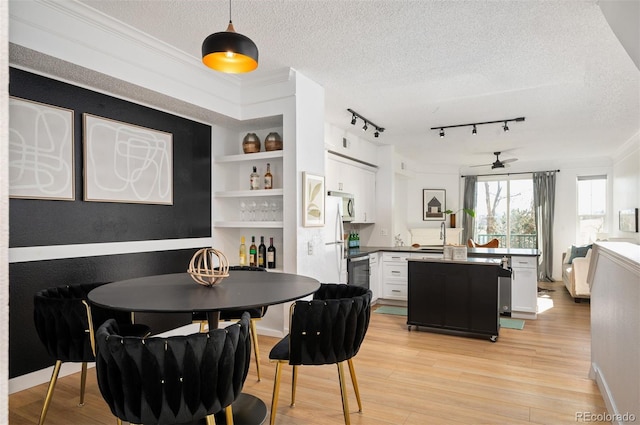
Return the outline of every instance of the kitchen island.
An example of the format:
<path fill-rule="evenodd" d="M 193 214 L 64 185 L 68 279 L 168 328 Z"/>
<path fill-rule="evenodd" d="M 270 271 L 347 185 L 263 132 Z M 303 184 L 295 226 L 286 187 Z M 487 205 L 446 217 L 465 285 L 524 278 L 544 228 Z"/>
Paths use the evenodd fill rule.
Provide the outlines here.
<path fill-rule="evenodd" d="M 408 308 L 407 323 L 409 331 L 414 326 L 432 331 L 460 335 L 488 338 L 495 343 L 499 335 L 499 276 L 508 276 L 510 272 L 502 268 L 499 259 L 475 258 L 460 261 L 431 258 L 408 260 Z"/>
<path fill-rule="evenodd" d="M 539 253 L 537 249 L 510 248 L 467 248 L 467 258 L 474 258 L 495 259 L 500 260 L 506 257 L 512 270 L 511 285 L 501 285 L 501 312 L 514 318 L 525 319 L 537 319 L 537 266 Z M 355 249 L 350 249 L 347 254 L 350 259 L 365 256 L 378 256 L 379 272 L 370 276 L 370 287 L 374 294 L 374 300 L 385 304 L 406 306 L 407 300 L 407 267 L 409 259 L 436 258 L 443 259 L 443 246 L 427 246 L 417 247 L 406 246 L 392 247 L 365 246 Z"/>

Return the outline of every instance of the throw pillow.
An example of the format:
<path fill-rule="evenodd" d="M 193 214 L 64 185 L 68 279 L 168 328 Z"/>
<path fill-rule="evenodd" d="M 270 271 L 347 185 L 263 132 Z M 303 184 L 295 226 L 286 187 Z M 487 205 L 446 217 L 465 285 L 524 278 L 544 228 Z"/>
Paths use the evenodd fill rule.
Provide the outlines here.
<path fill-rule="evenodd" d="M 580 246 L 576 246 L 572 245 L 571 250 L 571 254 L 569 259 L 568 264 L 572 264 L 574 258 L 579 257 L 585 257 L 588 251 L 592 248 L 592 244 L 588 244 L 590 245 Z"/>

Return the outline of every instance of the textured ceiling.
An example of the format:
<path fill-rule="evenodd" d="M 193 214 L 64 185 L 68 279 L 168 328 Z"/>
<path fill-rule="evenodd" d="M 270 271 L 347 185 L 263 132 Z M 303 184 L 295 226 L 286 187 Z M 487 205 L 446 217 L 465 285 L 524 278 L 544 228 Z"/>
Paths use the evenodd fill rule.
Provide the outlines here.
<path fill-rule="evenodd" d="M 356 133 L 372 142 L 397 145 L 397 152 L 416 161 L 461 166 L 493 162 L 492 151 L 505 151 L 504 157 L 519 157 L 518 165 L 545 161 L 554 168 L 558 160 L 610 156 L 640 130 L 640 72 L 613 34 L 595 1 L 560 0 L 556 1 L 354 1 L 234 0 L 232 17 L 236 30 L 251 38 L 260 50 L 259 70 L 239 78 L 250 80 L 290 66 L 323 86 L 326 91 L 326 121 L 351 130 L 349 107 L 388 130 L 375 140 L 372 131 Z M 133 0 L 83 0 L 88 5 L 193 56 L 199 58 L 202 40 L 210 33 L 224 30 L 228 21 L 229 3 L 221 0 Z M 430 127 L 514 118 L 525 115 L 526 122 L 510 124 L 511 131 L 505 134 L 499 125 L 478 126 L 478 136 L 471 136 L 469 128 L 450 129 L 443 140 Z"/>

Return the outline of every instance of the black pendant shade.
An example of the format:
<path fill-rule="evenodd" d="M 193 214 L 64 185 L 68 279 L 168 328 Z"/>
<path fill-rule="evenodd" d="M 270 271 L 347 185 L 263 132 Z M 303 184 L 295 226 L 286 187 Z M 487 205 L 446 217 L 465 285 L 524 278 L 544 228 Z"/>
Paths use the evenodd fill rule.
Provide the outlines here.
<path fill-rule="evenodd" d="M 231 21 L 226 31 L 214 33 L 210 35 L 203 41 L 202 48 L 202 60 L 205 65 L 217 71 L 228 73 L 243 73 L 255 70 L 258 66 L 258 49 L 254 42 L 249 38 L 236 32 Z"/>

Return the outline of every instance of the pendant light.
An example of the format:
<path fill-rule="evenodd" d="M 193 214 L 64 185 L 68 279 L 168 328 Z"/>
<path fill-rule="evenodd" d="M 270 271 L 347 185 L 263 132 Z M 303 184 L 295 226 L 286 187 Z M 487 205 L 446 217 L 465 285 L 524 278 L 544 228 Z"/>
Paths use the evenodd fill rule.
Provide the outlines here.
<path fill-rule="evenodd" d="M 258 49 L 254 42 L 249 38 L 236 32 L 233 26 L 231 18 L 231 0 L 229 2 L 229 23 L 226 31 L 214 33 L 208 36 L 202 43 L 202 60 L 205 65 L 217 71 L 228 73 L 243 73 L 255 70 L 258 66 Z"/>

